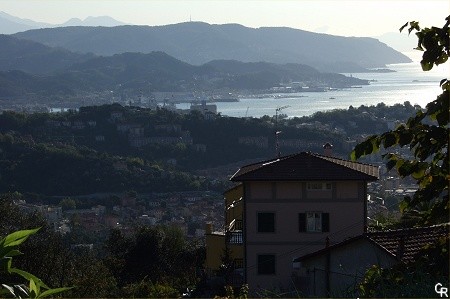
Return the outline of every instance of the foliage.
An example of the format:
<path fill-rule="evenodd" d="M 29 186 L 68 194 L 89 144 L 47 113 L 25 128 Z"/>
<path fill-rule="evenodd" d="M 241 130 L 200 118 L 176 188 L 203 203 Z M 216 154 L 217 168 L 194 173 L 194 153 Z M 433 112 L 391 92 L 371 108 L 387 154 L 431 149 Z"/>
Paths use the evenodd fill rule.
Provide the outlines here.
<path fill-rule="evenodd" d="M 172 227 L 142 227 L 137 229 L 136 233 L 130 237 L 125 237 L 119 230 L 113 230 L 106 244 L 107 257 L 106 263 L 113 273 L 124 296 L 130 295 L 144 297 L 149 296 L 153 297 L 159 294 L 173 290 L 181 290 L 195 286 L 198 282 L 197 269 L 201 267 L 204 261 L 204 257 L 199 246 L 186 242 L 180 230 Z M 153 295 L 148 295 L 153 292 Z"/>
<path fill-rule="evenodd" d="M 361 284 L 359 285 L 360 296 L 365 297 L 388 297 L 392 298 L 409 297 L 416 297 L 423 298 L 436 296 L 434 285 L 438 282 L 444 283 L 448 281 L 449 271 L 448 259 L 449 237 L 447 236 L 439 239 L 436 243 L 424 247 L 415 257 L 416 261 L 412 264 L 407 265 L 400 263 L 389 269 L 383 269 L 375 265 L 368 269 Z"/>
<path fill-rule="evenodd" d="M 77 287 L 68 292 L 68 297 L 77 298 L 94 298 L 117 297 L 121 294 L 117 285 L 117 281 L 112 272 L 103 261 L 90 252 L 85 252 L 74 257 L 74 268 L 70 283 L 76 285 Z"/>
<path fill-rule="evenodd" d="M 228 285 L 224 287 L 225 289 L 225 296 L 223 297 L 219 296 L 215 296 L 214 299 L 244 299 L 248 298 L 249 287 L 247 284 L 243 284 L 239 289 L 239 293 L 236 297 L 235 293 L 235 289 L 232 286 Z"/>
<path fill-rule="evenodd" d="M 34 192 L 50 195 L 75 195 L 114 191 L 121 192 L 132 189 L 142 192 L 157 191 L 205 190 L 209 184 L 206 180 L 178 170 L 157 169 L 148 161 L 139 160 L 131 159 L 126 159 L 105 153 L 101 153 L 86 147 L 77 145 L 46 143 L 29 143 L 21 134 L 0 134 L 0 192 L 16 191 L 25 192 Z"/>
<path fill-rule="evenodd" d="M 25 197 L 18 193 L 7 194 L 0 195 L 0 215 L 8 215 L 8 217 L 0 217 L 0 235 L 5 235 L 10 231 L 20 230 L 20 228 L 41 227 L 39 231 L 32 236 L 32 242 L 26 242 L 21 245 L 20 251 L 24 253 L 14 261 L 17 268 L 24 269 L 38 277 L 48 285 L 59 287 L 67 285 L 76 285 L 76 288 L 71 289 L 63 294 L 68 297 L 105 297 L 116 296 L 118 292 L 115 279 L 110 270 L 106 266 L 105 262 L 101 259 L 93 252 L 76 251 L 71 249 L 67 241 L 72 238 L 69 232 L 68 236 L 63 237 L 53 231 L 39 213 L 33 213 L 29 211 L 24 214 L 13 201 L 18 202 Z"/>
<path fill-rule="evenodd" d="M 448 149 L 450 130 L 449 125 L 449 106 L 450 82 L 444 78 L 440 83 L 443 92 L 436 99 L 428 104 L 425 111 L 420 110 L 404 124 L 400 125 L 394 130 L 378 135 L 374 135 L 356 146 L 351 155 L 353 159 L 377 152 L 382 148 L 391 150 L 390 152 L 383 154 L 388 170 L 395 168 L 401 177 L 410 176 L 416 180 L 419 187 L 418 191 L 411 197 L 405 197 L 400 206 L 401 211 L 407 214 L 419 215 L 421 224 L 428 224 L 446 222 L 449 218 L 448 178 L 449 162 Z M 424 71 L 430 70 L 433 66 L 445 63 L 450 53 L 449 44 L 449 29 L 450 15 L 445 25 L 441 28 L 436 27 L 420 29 L 418 22 L 410 22 L 409 33 L 417 29 L 418 43 L 418 50 L 424 51 L 421 64 Z M 401 155 L 395 151 L 397 146 L 402 147 L 408 146 L 413 156 L 412 158 Z M 400 29 L 407 27 L 408 23 Z"/>
<path fill-rule="evenodd" d="M 158 283 L 154 284 L 146 279 L 144 279 L 138 283 L 128 284 L 123 290 L 123 294 L 125 297 L 138 298 L 177 298 L 181 296 L 178 290 L 169 285 Z"/>
<path fill-rule="evenodd" d="M 51 289 L 40 279 L 32 274 L 20 269 L 13 267 L 12 264 L 13 257 L 20 255 L 22 253 L 18 250 L 18 246 L 28 239 L 29 236 L 36 233 L 39 229 L 38 227 L 37 229 L 17 231 L 8 235 L 4 238 L 0 240 L 0 269 L 4 272 L 11 274 L 15 274 L 20 276 L 29 282 L 28 286 L 21 284 L 15 284 L 11 285 L 6 282 L 2 282 L 2 288 L 0 288 L 0 295 L 5 295 L 9 294 L 17 298 L 21 298 L 25 297 L 30 298 L 42 298 L 55 295 L 56 294 L 70 290 L 68 287 Z"/>

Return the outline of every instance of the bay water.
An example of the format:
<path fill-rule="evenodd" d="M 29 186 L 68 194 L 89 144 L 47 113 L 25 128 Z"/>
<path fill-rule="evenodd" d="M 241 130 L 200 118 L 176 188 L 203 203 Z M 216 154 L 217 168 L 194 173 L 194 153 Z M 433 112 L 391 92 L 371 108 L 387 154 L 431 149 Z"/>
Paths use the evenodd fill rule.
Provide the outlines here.
<path fill-rule="evenodd" d="M 442 92 L 439 83 L 442 79 L 448 77 L 449 71 L 448 64 L 438 66 L 427 72 L 422 71 L 420 64 L 421 51 L 404 53 L 414 60 L 410 63 L 388 65 L 387 68 L 396 71 L 389 73 L 366 73 L 344 74 L 363 79 L 371 80 L 370 85 L 353 88 L 323 92 L 309 92 L 269 95 L 257 98 L 253 97 L 240 97 L 238 102 L 222 102 L 216 103 L 218 112 L 223 115 L 235 117 L 261 117 L 265 115 L 274 116 L 276 108 L 290 106 L 279 112 L 292 117 L 298 117 L 310 115 L 318 111 L 326 111 L 336 109 L 348 109 L 350 105 L 356 108 L 362 105 L 376 105 L 382 102 L 389 106 L 407 101 L 413 105 L 417 104 L 424 108 L 427 103 L 435 99 Z"/>

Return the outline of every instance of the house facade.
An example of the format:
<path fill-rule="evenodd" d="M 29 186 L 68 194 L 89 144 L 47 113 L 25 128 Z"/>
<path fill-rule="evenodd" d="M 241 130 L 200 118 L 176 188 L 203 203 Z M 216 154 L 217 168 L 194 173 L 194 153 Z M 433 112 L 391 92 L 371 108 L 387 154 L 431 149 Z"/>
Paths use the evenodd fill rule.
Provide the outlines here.
<path fill-rule="evenodd" d="M 441 238 L 449 237 L 449 223 L 440 225 L 383 231 L 370 232 L 351 238 L 309 254 L 302 256 L 295 260 L 299 264 L 297 276 L 304 282 L 302 290 L 304 295 L 311 297 L 333 297 L 354 296 L 358 294 L 358 285 L 362 280 L 367 270 L 374 265 L 384 268 L 390 268 L 399 263 L 407 264 L 415 261 L 417 257 L 421 256 L 420 251 L 425 247 L 436 242 Z"/>
<path fill-rule="evenodd" d="M 239 204 L 230 205 L 229 199 L 227 211 L 226 235 L 241 233 L 242 261 L 242 269 L 237 269 L 254 294 L 261 290 L 285 292 L 298 288 L 292 276 L 297 274 L 293 260 L 298 257 L 319 250 L 329 244 L 337 243 L 347 238 L 360 235 L 366 231 L 367 209 L 366 205 L 367 191 L 367 183 L 378 179 L 378 168 L 374 166 L 311 153 L 302 152 L 298 154 L 278 158 L 242 167 L 232 176 L 231 181 L 240 182 L 241 193 L 235 194 L 232 201 Z M 242 227 L 235 226 L 241 218 Z M 241 212 L 231 211 L 233 209 L 241 209 Z M 236 237 L 227 239 L 237 241 Z"/>

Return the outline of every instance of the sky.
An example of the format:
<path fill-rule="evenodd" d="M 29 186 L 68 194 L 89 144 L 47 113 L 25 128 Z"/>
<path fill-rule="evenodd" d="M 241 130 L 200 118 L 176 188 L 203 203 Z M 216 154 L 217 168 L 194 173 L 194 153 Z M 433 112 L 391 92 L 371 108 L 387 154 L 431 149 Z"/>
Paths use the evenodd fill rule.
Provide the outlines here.
<path fill-rule="evenodd" d="M 212 24 L 238 23 L 248 27 L 288 27 L 336 35 L 349 36 L 378 36 L 388 32 L 396 32 L 407 21 L 418 20 L 422 26 L 443 26 L 445 17 L 450 14 L 450 0 L 393 0 L 389 1 L 373 0 L 352 0 L 348 1 L 334 0 L 271 0 L 265 1 L 249 0 L 166 0 L 162 1 L 150 0 L 0 0 L 0 11 L 22 18 L 54 24 L 61 24 L 71 18 L 77 18 L 84 19 L 89 16 L 108 16 L 125 23 L 140 25 L 162 25 L 186 22 L 190 20 L 206 22 Z"/>

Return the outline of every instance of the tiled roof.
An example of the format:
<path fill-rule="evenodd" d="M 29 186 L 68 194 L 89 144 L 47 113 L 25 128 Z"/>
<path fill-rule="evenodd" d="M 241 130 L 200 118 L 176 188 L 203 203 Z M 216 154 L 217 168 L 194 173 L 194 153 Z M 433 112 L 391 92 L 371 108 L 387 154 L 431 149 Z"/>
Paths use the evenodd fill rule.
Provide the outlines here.
<path fill-rule="evenodd" d="M 379 170 L 377 166 L 340 159 L 307 152 L 303 152 L 296 154 L 282 157 L 253 164 L 248 165 L 241 168 L 232 176 L 230 180 L 235 181 L 246 181 L 250 180 L 271 181 L 297 181 L 301 180 L 305 181 L 324 180 L 356 180 L 373 181 L 379 179 Z"/>
<path fill-rule="evenodd" d="M 367 233 L 367 237 L 382 247 L 399 260 L 406 263 L 414 261 L 417 254 L 425 245 L 433 243 L 441 237 L 449 236 L 449 224 L 445 224 L 443 225 L 439 225 L 427 227 L 403 229 L 387 231 L 373 232 Z"/>
<path fill-rule="evenodd" d="M 362 239 L 366 239 L 387 252 L 388 254 L 402 262 L 406 263 L 413 262 L 420 250 L 424 248 L 425 245 L 435 243 L 438 239 L 449 235 L 449 223 L 426 227 L 402 229 L 386 231 L 370 232 L 351 238 L 322 249 L 303 256 L 296 259 L 296 262 L 308 260 L 310 258 L 319 256 L 335 249 L 352 243 Z"/>

